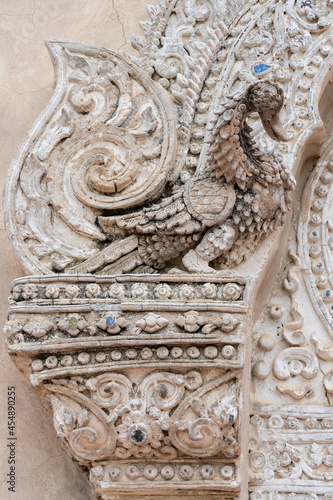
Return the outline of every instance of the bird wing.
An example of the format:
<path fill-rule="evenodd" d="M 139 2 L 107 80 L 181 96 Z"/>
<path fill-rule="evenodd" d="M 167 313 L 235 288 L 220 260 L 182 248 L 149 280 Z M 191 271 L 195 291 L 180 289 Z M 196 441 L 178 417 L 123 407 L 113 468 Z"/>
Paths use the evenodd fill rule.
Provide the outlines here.
<path fill-rule="evenodd" d="M 244 115 L 247 109 L 242 94 L 234 95 L 234 96 L 221 106 L 216 113 L 216 119 L 212 121 L 210 125 L 211 135 L 209 154 L 209 164 L 214 173 L 217 178 L 225 179 L 226 183 L 235 182 L 241 190 L 245 189 L 247 177 L 252 175 L 243 146 L 251 141 L 250 133 L 251 129 L 246 123 L 244 119 Z"/>
<path fill-rule="evenodd" d="M 202 226 L 201 222 L 194 219 L 188 211 L 184 202 L 183 197 L 184 189 L 180 189 L 173 195 L 163 200 L 162 202 L 143 209 L 137 213 L 133 213 L 120 216 L 103 217 L 103 216 L 98 217 L 98 221 L 105 233 L 117 236 L 122 236 L 129 233 L 150 234 L 157 233 L 161 231 L 165 234 L 189 234 L 201 230 Z"/>
<path fill-rule="evenodd" d="M 185 186 L 184 201 L 189 212 L 196 220 L 200 220 L 205 227 L 209 227 L 221 223 L 230 216 L 234 206 L 236 198 L 236 193 L 232 184 L 223 184 L 217 179 L 211 176 L 202 179 L 194 178 L 188 181 Z"/>

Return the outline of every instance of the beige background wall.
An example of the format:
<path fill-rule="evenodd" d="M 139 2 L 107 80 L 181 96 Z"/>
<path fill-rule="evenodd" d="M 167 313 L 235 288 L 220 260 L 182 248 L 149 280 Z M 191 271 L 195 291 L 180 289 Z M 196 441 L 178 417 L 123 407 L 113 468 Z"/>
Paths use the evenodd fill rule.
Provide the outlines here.
<path fill-rule="evenodd" d="M 145 8 L 148 0 L 0 0 L 0 152 L 1 156 L 0 171 L 0 188 L 1 194 L 9 165 L 18 146 L 52 96 L 54 81 L 54 70 L 44 40 L 50 38 L 59 38 L 101 45 L 116 51 L 134 52 L 128 43 L 132 33 L 142 34 L 137 21 L 149 19 Z M 1 500 L 88 500 L 93 497 L 88 483 L 76 464 L 60 449 L 56 439 L 49 410 L 43 407 L 38 396 L 7 355 L 2 336 L 0 344 L 0 496 Z M 16 494 L 7 491 L 6 475 L 9 471 L 7 442 L 7 386 L 16 385 L 17 403 L 17 483 Z M 1 327 L 5 321 L 10 284 L 13 279 L 25 274 L 12 249 L 1 218 L 0 234 L 1 256 L 0 264 L 1 280 Z"/>

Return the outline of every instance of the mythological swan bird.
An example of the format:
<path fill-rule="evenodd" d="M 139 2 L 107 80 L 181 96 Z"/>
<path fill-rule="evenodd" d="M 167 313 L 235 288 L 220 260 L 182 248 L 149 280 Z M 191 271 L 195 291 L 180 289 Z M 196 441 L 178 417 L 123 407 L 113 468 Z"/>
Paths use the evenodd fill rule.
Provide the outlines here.
<path fill-rule="evenodd" d="M 209 263 L 220 257 L 226 265 L 236 264 L 248 256 L 264 235 L 283 223 L 283 216 L 287 212 L 295 182 L 290 170 L 284 166 L 276 154 L 264 154 L 258 151 L 251 136 L 251 130 L 246 120 L 251 113 L 258 113 L 267 134 L 275 141 L 289 140 L 280 122 L 279 114 L 284 102 L 283 91 L 275 83 L 260 81 L 253 84 L 221 105 L 209 127 L 210 132 L 209 149 L 206 168 L 200 176 L 195 176 L 174 190 L 173 194 L 136 212 L 118 216 L 99 216 L 98 221 L 103 231 L 113 239 L 134 234 L 137 238 L 129 254 L 121 257 L 122 266 L 128 272 L 140 264 L 148 265 L 159 270 L 180 256 L 186 269 L 191 272 L 215 272 Z"/>

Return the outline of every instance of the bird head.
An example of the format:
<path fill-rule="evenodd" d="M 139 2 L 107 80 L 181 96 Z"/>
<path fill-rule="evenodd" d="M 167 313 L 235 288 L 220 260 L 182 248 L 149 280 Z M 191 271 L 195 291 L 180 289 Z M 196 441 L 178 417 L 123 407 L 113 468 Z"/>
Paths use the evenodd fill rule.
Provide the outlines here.
<path fill-rule="evenodd" d="M 264 128 L 269 137 L 276 141 L 288 141 L 289 138 L 281 122 L 279 114 L 283 106 L 284 100 L 283 90 L 276 83 L 265 81 L 261 81 L 253 84 L 247 90 L 245 98 L 245 102 L 249 114 L 256 111 L 260 116 Z"/>

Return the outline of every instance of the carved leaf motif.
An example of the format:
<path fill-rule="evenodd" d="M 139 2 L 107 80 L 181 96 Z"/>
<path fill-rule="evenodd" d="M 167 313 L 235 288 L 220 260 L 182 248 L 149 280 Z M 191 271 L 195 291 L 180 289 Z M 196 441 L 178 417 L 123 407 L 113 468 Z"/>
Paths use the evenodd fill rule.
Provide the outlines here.
<path fill-rule="evenodd" d="M 292 305 L 290 311 L 294 321 L 288 323 L 283 327 L 282 332 L 283 337 L 289 344 L 294 346 L 303 344 L 305 341 L 305 337 L 303 333 L 300 329 L 303 325 L 303 318 L 301 314 L 298 309 L 298 304 L 294 301 L 292 301 Z"/>
<path fill-rule="evenodd" d="M 57 433 L 64 441 L 70 449 L 72 454 L 83 463 L 88 461 L 101 459 L 110 456 L 114 451 L 116 444 L 115 431 L 106 424 L 106 414 L 96 406 L 85 396 L 65 387 L 59 386 L 47 386 L 51 393 L 51 401 L 54 413 L 54 423 Z"/>
<path fill-rule="evenodd" d="M 309 454 L 311 458 L 311 466 L 315 468 L 320 467 L 321 463 L 322 464 L 324 456 L 323 457 L 322 447 L 318 446 L 316 443 L 312 443 L 311 448 L 311 453 Z"/>
<path fill-rule="evenodd" d="M 328 453 L 323 462 L 328 467 L 332 468 L 333 466 L 333 446 L 331 445 L 327 447 L 327 449 Z"/>
<path fill-rule="evenodd" d="M 51 128 L 47 136 L 42 140 L 37 153 L 37 157 L 42 161 L 47 160 L 53 149 L 60 141 L 72 135 L 74 131 L 74 125 L 70 116 L 67 111 L 63 108 L 60 116 L 51 127 Z"/>
<path fill-rule="evenodd" d="M 77 426 L 78 428 L 85 427 L 88 423 L 89 422 L 89 418 L 87 409 L 83 408 L 79 413 L 77 417 Z"/>
<path fill-rule="evenodd" d="M 36 321 L 31 320 L 26 323 L 23 328 L 23 331 L 29 335 L 30 335 L 36 338 L 40 338 L 42 337 L 52 330 L 53 330 L 54 326 L 53 322 L 44 319 L 40 319 Z"/>
<path fill-rule="evenodd" d="M 187 454 L 194 456 L 213 456 L 222 451 L 229 459 L 239 452 L 239 448 L 234 426 L 236 422 L 237 410 L 235 380 L 231 380 L 233 376 L 229 374 L 205 385 L 196 391 L 189 397 L 184 400 L 178 407 L 172 416 L 170 430 L 170 438 L 173 445 L 178 449 Z M 216 399 L 207 412 L 207 397 Z M 225 433 L 223 429 L 227 429 Z"/>
<path fill-rule="evenodd" d="M 209 418 L 208 417 L 207 411 L 203 402 L 196 398 L 193 398 L 192 403 L 192 407 L 195 412 L 198 416 L 203 418 L 205 417 Z"/>
<path fill-rule="evenodd" d="M 61 271 L 71 263 L 75 265 L 98 253 L 98 242 L 107 239 L 96 223 L 96 218 L 103 209 L 115 210 L 131 207 L 158 196 L 167 180 L 179 176 L 175 169 L 176 139 L 175 118 L 166 94 L 137 67 L 118 55 L 96 47 L 60 41 L 53 41 L 48 44 L 59 71 L 59 81 L 50 107 L 43 113 L 26 144 L 31 152 L 29 156 L 20 155 L 20 159 L 14 166 L 14 178 L 20 177 L 20 188 L 16 194 L 11 189 L 9 205 L 13 205 L 12 215 L 16 212 L 22 227 L 19 234 L 16 229 L 17 221 L 12 219 L 9 224 L 15 233 L 14 242 L 30 271 L 47 273 Z"/>
<path fill-rule="evenodd" d="M 54 425 L 58 435 L 62 437 L 67 437 L 71 431 L 75 428 L 76 421 L 77 419 L 75 413 L 69 408 L 62 404 L 58 398 L 52 395 L 51 396 L 51 402 L 53 407 L 54 415 Z"/>
<path fill-rule="evenodd" d="M 169 321 L 165 318 L 154 313 L 149 313 L 148 315 L 142 318 L 136 322 L 136 326 L 138 327 L 137 333 L 140 333 L 141 330 L 147 333 L 154 333 L 160 330 L 169 324 Z"/>
<path fill-rule="evenodd" d="M 294 265 L 289 269 L 287 274 L 287 278 L 284 279 L 283 284 L 284 288 L 287 292 L 292 293 L 298 290 L 299 286 L 299 280 L 297 276 L 300 270 L 301 266 L 301 262 L 297 254 L 296 255 L 293 251 L 289 250 L 288 255 L 293 259 L 294 263 Z"/>

